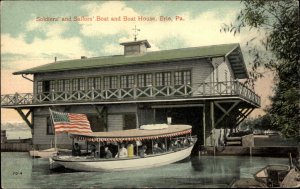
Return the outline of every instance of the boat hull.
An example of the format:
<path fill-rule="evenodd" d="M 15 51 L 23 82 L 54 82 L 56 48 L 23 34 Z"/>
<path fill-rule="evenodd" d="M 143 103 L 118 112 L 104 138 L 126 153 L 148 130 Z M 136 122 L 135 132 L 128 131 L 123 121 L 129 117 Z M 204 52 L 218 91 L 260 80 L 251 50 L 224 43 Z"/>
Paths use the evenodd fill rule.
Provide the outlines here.
<path fill-rule="evenodd" d="M 116 171 L 131 170 L 149 168 L 154 167 L 158 167 L 164 165 L 170 164 L 184 159 L 190 156 L 192 149 L 194 145 L 189 147 L 178 151 L 173 152 L 169 152 L 157 155 L 150 155 L 144 158 L 140 158 L 138 157 L 134 158 L 114 159 L 92 159 L 88 160 L 81 157 L 76 158 L 76 157 L 71 158 L 67 156 L 63 157 L 54 157 L 50 159 L 50 170 L 52 165 L 54 169 L 59 166 L 62 166 L 68 169 L 79 171 Z"/>

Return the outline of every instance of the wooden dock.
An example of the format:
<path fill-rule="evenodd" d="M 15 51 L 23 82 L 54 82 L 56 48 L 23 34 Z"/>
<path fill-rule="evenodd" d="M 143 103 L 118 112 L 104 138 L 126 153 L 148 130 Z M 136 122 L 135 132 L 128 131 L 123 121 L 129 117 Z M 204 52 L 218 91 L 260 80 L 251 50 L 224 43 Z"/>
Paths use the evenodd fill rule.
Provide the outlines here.
<path fill-rule="evenodd" d="M 27 152 L 32 149 L 32 139 L 30 138 L 28 139 L 24 139 L 6 140 L 5 142 L 1 143 L 1 152 Z"/>
<path fill-rule="evenodd" d="M 253 147 L 233 146 L 225 146 L 221 147 L 217 147 L 216 146 L 215 151 L 213 147 L 206 147 L 204 148 L 205 154 L 211 155 L 215 155 L 214 154 L 219 156 L 226 155 L 247 156 L 254 156 L 275 157 L 288 157 L 289 153 L 291 153 L 295 158 L 298 154 L 299 156 L 298 148 L 293 146 L 289 146 L 271 147 Z"/>

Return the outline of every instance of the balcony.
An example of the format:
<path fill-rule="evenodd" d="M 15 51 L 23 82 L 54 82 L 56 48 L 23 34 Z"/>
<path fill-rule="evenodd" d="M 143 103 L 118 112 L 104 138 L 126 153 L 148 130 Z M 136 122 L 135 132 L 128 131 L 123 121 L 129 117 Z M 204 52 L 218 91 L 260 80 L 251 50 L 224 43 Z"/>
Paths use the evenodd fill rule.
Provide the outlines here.
<path fill-rule="evenodd" d="M 143 101 L 149 101 L 157 99 L 161 100 L 172 99 L 179 99 L 186 98 L 184 99 L 195 98 L 217 98 L 224 99 L 233 97 L 237 97 L 252 104 L 256 107 L 260 107 L 260 97 L 247 87 L 238 81 L 229 81 L 227 82 L 217 82 L 199 83 L 191 85 L 161 86 L 160 87 L 156 86 L 138 87 L 119 89 L 96 90 L 65 92 L 56 92 L 56 91 L 33 94 L 34 93 L 23 93 L 21 94 L 17 93 L 13 94 L 1 95 L 1 105 L 3 108 L 26 107 L 52 104 L 75 104 L 97 102 L 107 102 L 105 103 L 120 101 L 136 102 Z"/>

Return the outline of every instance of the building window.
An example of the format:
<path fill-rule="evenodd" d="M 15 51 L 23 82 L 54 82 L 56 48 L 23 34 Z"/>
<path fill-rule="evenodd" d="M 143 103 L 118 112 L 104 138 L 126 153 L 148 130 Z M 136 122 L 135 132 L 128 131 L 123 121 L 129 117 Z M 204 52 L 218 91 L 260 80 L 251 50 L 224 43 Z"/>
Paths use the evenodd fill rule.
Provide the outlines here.
<path fill-rule="evenodd" d="M 78 90 L 82 91 L 85 90 L 85 79 L 83 78 L 76 78 L 78 79 L 73 79 L 72 82 L 72 90 L 75 91 L 80 91 Z"/>
<path fill-rule="evenodd" d="M 50 91 L 50 92 L 55 91 L 55 81 L 51 80 L 50 83 L 49 87 Z"/>
<path fill-rule="evenodd" d="M 57 83 L 57 89 L 59 92 L 63 92 L 66 91 L 66 92 L 70 91 L 70 81 L 68 80 L 58 80 Z"/>
<path fill-rule="evenodd" d="M 52 121 L 52 120 L 49 115 L 46 119 L 47 119 L 47 135 L 54 135 L 54 127 Z"/>
<path fill-rule="evenodd" d="M 174 81 L 175 85 L 181 85 L 186 84 L 184 85 L 189 84 L 191 83 L 191 72 L 189 71 L 176 71 L 174 75 Z"/>
<path fill-rule="evenodd" d="M 88 78 L 88 90 L 92 90 L 94 88 L 96 90 L 100 90 L 101 88 L 101 78 L 99 77 L 95 77 L 97 78 Z"/>
<path fill-rule="evenodd" d="M 64 80 L 64 91 L 68 92 L 69 90 L 70 92 L 70 80 Z"/>
<path fill-rule="evenodd" d="M 64 91 L 64 81 L 62 80 L 58 80 L 58 81 L 57 85 L 58 83 L 57 90 L 57 91 L 61 92 Z"/>
<path fill-rule="evenodd" d="M 94 88 L 94 78 L 88 78 L 87 89 L 90 90 Z"/>
<path fill-rule="evenodd" d="M 80 78 L 79 81 L 79 90 L 83 91 L 84 89 L 85 91 L 85 79 L 84 78 Z"/>
<path fill-rule="evenodd" d="M 100 90 L 101 88 L 101 78 L 99 77 L 95 78 L 94 79 L 94 87 L 96 90 Z"/>
<path fill-rule="evenodd" d="M 156 73 L 156 86 L 167 86 L 171 85 L 171 73 L 169 72 L 162 72 L 160 73 Z"/>
<path fill-rule="evenodd" d="M 121 84 L 120 82 L 121 88 L 131 88 L 133 87 L 135 82 L 134 81 L 134 75 L 124 75 L 120 77 L 121 81 Z"/>
<path fill-rule="evenodd" d="M 74 91 L 78 91 L 78 86 L 79 80 L 77 79 L 73 79 L 72 82 L 72 90 Z"/>
<path fill-rule="evenodd" d="M 146 74 L 139 74 L 138 77 L 138 86 L 140 87 L 144 87 L 152 85 L 152 74 L 150 73 Z"/>
<path fill-rule="evenodd" d="M 116 89 L 117 87 L 117 76 L 108 76 L 104 77 L 104 89 Z"/>
<path fill-rule="evenodd" d="M 42 93 L 43 91 L 43 82 L 42 81 L 38 81 L 37 84 L 37 93 Z"/>

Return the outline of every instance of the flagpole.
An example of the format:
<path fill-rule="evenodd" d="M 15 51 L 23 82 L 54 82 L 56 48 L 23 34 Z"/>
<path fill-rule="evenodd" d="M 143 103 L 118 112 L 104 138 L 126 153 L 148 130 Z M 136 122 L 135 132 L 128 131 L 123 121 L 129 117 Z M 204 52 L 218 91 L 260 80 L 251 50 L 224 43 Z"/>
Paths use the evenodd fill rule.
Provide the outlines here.
<path fill-rule="evenodd" d="M 49 108 L 51 120 L 52 120 L 52 124 L 54 132 L 54 142 L 55 152 L 57 149 L 57 136 L 55 131 L 54 122 L 53 116 L 51 108 Z"/>

